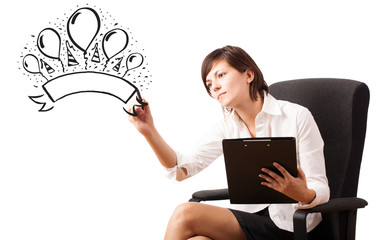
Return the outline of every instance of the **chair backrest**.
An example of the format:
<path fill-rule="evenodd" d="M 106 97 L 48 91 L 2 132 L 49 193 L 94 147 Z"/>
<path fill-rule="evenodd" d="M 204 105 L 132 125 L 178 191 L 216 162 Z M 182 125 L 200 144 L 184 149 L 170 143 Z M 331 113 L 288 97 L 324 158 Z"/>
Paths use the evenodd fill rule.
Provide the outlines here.
<path fill-rule="evenodd" d="M 325 144 L 324 150 L 326 165 L 326 169 L 331 193 L 330 198 L 349 197 L 355 197 L 357 193 L 360 166 L 362 157 L 366 130 L 368 106 L 369 106 L 369 90 L 366 84 L 354 80 L 327 78 L 314 78 L 312 79 L 301 79 L 279 82 L 275 83 L 270 86 L 270 91 L 271 95 L 280 100 L 285 100 L 299 104 L 308 108 L 311 112 L 319 128 Z M 330 214 L 327 216 L 323 216 L 323 222 L 327 225 L 332 225 L 325 227 L 329 237 L 321 239 L 339 239 L 340 231 L 343 229 L 341 216 L 335 216 Z"/>

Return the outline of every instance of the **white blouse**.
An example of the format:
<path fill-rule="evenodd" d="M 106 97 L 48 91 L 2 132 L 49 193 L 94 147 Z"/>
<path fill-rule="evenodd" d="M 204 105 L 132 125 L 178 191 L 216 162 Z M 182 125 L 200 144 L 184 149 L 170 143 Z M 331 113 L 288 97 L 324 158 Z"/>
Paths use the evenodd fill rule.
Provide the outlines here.
<path fill-rule="evenodd" d="M 326 174 L 323 150 L 324 144 L 317 126 L 312 115 L 308 109 L 302 106 L 285 101 L 277 100 L 269 94 L 265 93 L 264 102 L 262 110 L 257 116 L 255 121 L 256 137 L 296 137 L 297 160 L 305 174 L 308 188 L 313 189 L 316 193 L 315 199 L 309 204 L 253 204 L 243 205 L 237 204 L 231 205 L 231 208 L 253 213 L 268 207 L 271 219 L 279 228 L 293 232 L 293 215 L 295 210 L 299 208 L 310 208 L 328 201 L 330 194 Z M 183 180 L 196 174 L 208 166 L 223 153 L 222 146 L 222 140 L 228 138 L 249 138 L 251 137 L 247 127 L 234 111 L 231 113 L 224 113 L 224 118 L 220 119 L 199 141 L 197 141 L 190 154 L 183 154 L 177 151 L 177 164 L 174 168 L 167 169 L 169 177 L 179 180 Z M 310 232 L 314 227 L 318 225 L 322 218 L 320 213 L 308 214 L 307 221 L 307 228 Z M 186 169 L 187 175 L 182 169 Z"/>

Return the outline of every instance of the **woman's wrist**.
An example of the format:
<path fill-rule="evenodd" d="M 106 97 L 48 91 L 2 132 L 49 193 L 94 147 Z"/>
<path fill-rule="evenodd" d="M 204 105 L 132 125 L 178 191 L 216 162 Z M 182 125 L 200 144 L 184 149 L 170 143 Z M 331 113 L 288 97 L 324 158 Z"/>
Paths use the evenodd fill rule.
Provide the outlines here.
<path fill-rule="evenodd" d="M 307 191 L 304 195 L 303 199 L 302 199 L 299 201 L 303 204 L 309 204 L 314 200 L 316 196 L 316 192 L 312 189 L 307 189 Z"/>
<path fill-rule="evenodd" d="M 177 163 L 176 154 L 174 150 L 169 146 L 161 136 L 155 127 L 153 126 L 144 136 L 147 141 L 152 148 L 160 162 L 163 166 L 167 168 L 171 168 L 175 166 Z"/>
<path fill-rule="evenodd" d="M 153 139 L 157 137 L 159 134 L 157 130 L 153 124 L 147 129 L 147 130 L 142 133 L 142 134 L 144 137 L 148 142 Z"/>

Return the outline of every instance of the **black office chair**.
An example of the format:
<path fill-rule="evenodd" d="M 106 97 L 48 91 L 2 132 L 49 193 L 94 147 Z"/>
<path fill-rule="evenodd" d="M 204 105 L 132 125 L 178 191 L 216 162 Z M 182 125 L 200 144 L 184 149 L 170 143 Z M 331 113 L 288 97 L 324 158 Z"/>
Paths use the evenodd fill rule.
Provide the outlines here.
<path fill-rule="evenodd" d="M 314 230 L 309 233 L 310 239 L 332 240 L 355 239 L 356 219 L 357 209 L 367 206 L 367 201 L 357 197 L 357 192 L 359 173 L 363 150 L 366 130 L 369 101 L 369 90 L 366 84 L 354 80 L 323 78 L 312 79 L 302 79 L 278 82 L 271 85 L 270 90 L 271 95 L 280 100 L 286 100 L 307 107 L 311 112 L 319 128 L 325 144 L 324 150 L 327 175 L 331 193 L 329 202 L 310 209 L 301 209 L 296 211 L 294 215 L 294 230 L 295 240 L 304 240 L 308 239 L 306 227 L 306 218 L 308 214 L 321 211 L 323 220 Z M 190 200 L 194 202 L 229 199 L 228 189 L 198 191 L 193 194 Z"/>

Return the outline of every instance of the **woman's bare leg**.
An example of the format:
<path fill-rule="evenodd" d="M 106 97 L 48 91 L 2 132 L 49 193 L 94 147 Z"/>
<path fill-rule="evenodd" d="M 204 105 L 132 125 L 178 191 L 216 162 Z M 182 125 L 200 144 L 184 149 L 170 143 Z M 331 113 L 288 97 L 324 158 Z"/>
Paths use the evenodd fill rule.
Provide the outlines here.
<path fill-rule="evenodd" d="M 197 236 L 208 237 L 203 239 L 230 240 L 228 239 L 237 240 L 245 240 L 246 238 L 237 220 L 231 211 L 228 209 L 215 206 L 198 203 L 185 203 L 178 206 L 175 210 L 168 224 L 165 236 L 165 240 L 186 240 Z"/>
<path fill-rule="evenodd" d="M 196 236 L 188 239 L 189 240 L 213 240 L 207 237 L 201 236 L 200 236 Z"/>
<path fill-rule="evenodd" d="M 200 236 L 196 236 L 188 239 L 189 240 L 213 240 L 207 237 L 201 236 Z"/>

